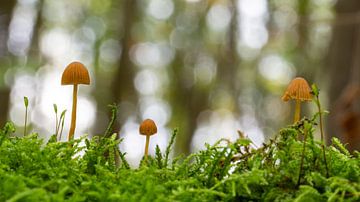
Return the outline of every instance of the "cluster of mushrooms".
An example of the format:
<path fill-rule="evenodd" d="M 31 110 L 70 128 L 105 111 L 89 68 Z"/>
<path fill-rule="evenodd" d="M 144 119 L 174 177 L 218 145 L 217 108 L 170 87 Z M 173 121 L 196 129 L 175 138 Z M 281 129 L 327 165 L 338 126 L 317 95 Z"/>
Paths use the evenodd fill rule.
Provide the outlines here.
<path fill-rule="evenodd" d="M 68 136 L 69 141 L 74 139 L 74 135 L 76 124 L 77 93 L 79 84 L 90 85 L 90 78 L 89 73 L 86 67 L 82 63 L 78 62 L 71 62 L 65 69 L 62 75 L 61 81 L 61 85 L 73 85 L 73 100 L 72 109 L 71 124 Z M 301 102 L 306 101 L 311 101 L 312 99 L 311 90 L 306 80 L 300 77 L 298 77 L 292 80 L 282 98 L 283 101 L 295 100 L 296 102 L 295 112 L 294 119 L 294 124 L 300 120 Z M 150 137 L 151 136 L 157 133 L 157 129 L 156 125 L 154 121 L 150 119 L 147 119 L 142 122 L 139 129 L 139 133 L 146 136 L 145 153 L 144 151 L 145 158 L 147 160 Z"/>
<path fill-rule="evenodd" d="M 77 100 L 78 84 L 90 85 L 90 78 L 89 73 L 86 67 L 82 63 L 78 62 L 71 62 L 65 69 L 62 75 L 61 81 L 61 85 L 73 85 L 73 98 L 72 109 L 71 124 L 68 136 L 68 141 L 73 140 L 75 131 L 76 123 Z M 145 159 L 147 159 L 148 153 L 148 149 L 150 140 L 150 136 L 151 136 L 157 133 L 157 127 L 154 121 L 150 119 L 146 119 L 141 124 L 139 129 L 139 133 L 146 136 L 145 155 Z"/>

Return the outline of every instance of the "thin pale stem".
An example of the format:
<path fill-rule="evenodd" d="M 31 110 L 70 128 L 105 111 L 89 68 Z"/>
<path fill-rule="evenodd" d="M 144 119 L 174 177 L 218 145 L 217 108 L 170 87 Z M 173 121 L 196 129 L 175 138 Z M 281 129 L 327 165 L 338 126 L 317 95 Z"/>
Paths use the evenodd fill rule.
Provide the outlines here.
<path fill-rule="evenodd" d="M 320 129 L 321 137 L 322 146 L 323 154 L 324 161 L 326 170 L 326 177 L 329 177 L 329 174 L 327 162 L 325 151 L 325 147 L 324 136 L 323 126 L 322 111 L 320 101 L 318 95 L 317 97 L 317 103 L 319 114 Z"/>
<path fill-rule="evenodd" d="M 26 107 L 25 114 L 25 119 L 24 123 L 25 121 L 24 126 L 24 136 L 26 136 L 27 132 L 27 121 L 28 111 L 28 107 Z"/>
<path fill-rule="evenodd" d="M 319 115 L 320 129 L 321 136 L 321 140 L 324 144 L 324 137 L 323 126 L 322 128 L 323 124 L 322 113 L 320 104 L 318 104 Z"/>
<path fill-rule="evenodd" d="M 56 112 L 56 121 L 55 132 L 57 138 L 58 136 L 58 129 L 59 131 L 58 122 L 58 115 Z"/>
<path fill-rule="evenodd" d="M 62 134 L 64 125 L 64 121 L 65 117 L 64 116 L 62 120 L 61 127 L 59 136 L 59 140 L 60 142 L 62 138 Z M 60 119 L 60 121 L 61 121 L 61 120 Z M 60 123 L 60 122 L 59 121 L 59 123 Z"/>
<path fill-rule="evenodd" d="M 301 108 L 301 102 L 300 100 L 296 100 L 295 110 L 294 119 L 294 123 L 298 122 L 300 120 Z"/>
<path fill-rule="evenodd" d="M 77 97 L 78 85 L 76 84 L 74 84 L 73 91 L 73 101 L 72 110 L 71 125 L 68 137 L 68 141 L 72 140 L 74 139 L 74 135 L 76 124 L 76 115 L 77 101 Z"/>
<path fill-rule="evenodd" d="M 297 184 L 298 186 L 300 185 L 300 181 L 303 168 L 304 159 L 305 155 L 306 141 L 307 135 L 307 131 L 305 128 L 304 133 L 303 148 L 301 160 L 299 175 Z"/>
<path fill-rule="evenodd" d="M 148 151 L 150 139 L 150 135 L 147 135 L 146 137 L 145 152 L 144 151 L 145 155 L 145 160 L 147 163 Z"/>

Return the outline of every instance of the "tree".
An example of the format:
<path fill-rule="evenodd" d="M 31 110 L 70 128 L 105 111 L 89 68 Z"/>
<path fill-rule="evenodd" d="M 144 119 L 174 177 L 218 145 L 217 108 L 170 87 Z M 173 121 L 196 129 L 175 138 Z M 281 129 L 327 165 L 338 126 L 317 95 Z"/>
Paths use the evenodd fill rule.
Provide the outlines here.
<path fill-rule="evenodd" d="M 14 9 L 16 4 L 16 0 L 9 0 L 1 2 L 0 13 L 1 18 L 0 25 L 0 41 L 2 42 L 0 45 L 0 64 L 2 67 L 0 70 L 1 75 L 3 75 L 11 64 L 11 60 L 9 58 L 9 53 L 7 47 L 7 43 L 9 35 L 9 27 L 11 20 L 12 13 Z M 0 98 L 1 96 L 0 103 L 0 126 L 1 126 L 7 121 L 7 117 L 9 105 L 9 101 L 10 89 L 7 87 L 2 83 L 0 83 Z"/>
<path fill-rule="evenodd" d="M 338 1 L 335 7 L 336 11 L 336 18 L 333 29 L 333 36 L 329 50 L 328 65 L 324 67 L 329 70 L 330 83 L 329 90 L 330 109 L 331 115 L 328 120 L 328 134 L 332 136 L 336 135 L 341 137 L 345 141 L 349 143 L 351 149 L 360 149 L 360 114 L 359 110 L 360 100 L 359 101 L 360 93 L 360 40 L 360 26 L 358 18 L 360 9 L 360 1 L 356 0 L 349 0 L 347 1 Z"/>

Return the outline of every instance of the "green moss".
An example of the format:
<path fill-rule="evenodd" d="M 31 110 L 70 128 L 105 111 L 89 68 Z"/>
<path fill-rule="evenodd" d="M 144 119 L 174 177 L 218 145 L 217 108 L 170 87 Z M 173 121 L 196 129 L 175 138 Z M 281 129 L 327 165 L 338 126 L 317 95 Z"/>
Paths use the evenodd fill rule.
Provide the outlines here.
<path fill-rule="evenodd" d="M 247 139 L 240 139 L 233 143 L 222 140 L 211 146 L 206 144 L 206 149 L 186 157 L 179 157 L 172 161 L 168 158 L 178 130 L 174 131 L 168 147 L 164 153 L 157 146 L 155 158 L 149 158 L 147 163 L 141 161 L 140 168 L 131 169 L 126 161 L 126 155 L 117 149 L 121 141 L 114 136 L 100 137 L 95 137 L 90 140 L 83 138 L 69 142 L 57 142 L 56 137 L 50 138 L 49 142 L 45 143 L 34 134 L 19 138 L 12 135 L 16 128 L 9 122 L 0 132 L 0 201 L 158 201 L 308 201 L 360 201 L 360 155 L 356 152 L 352 155 L 337 139 L 333 139 L 333 144 L 325 148 L 330 177 L 326 178 L 326 170 L 323 159 L 321 144 L 313 139 L 314 125 L 312 121 L 303 119 L 299 124 L 283 129 L 272 139 L 261 147 L 256 149 L 251 148 L 251 141 Z M 300 185 L 297 184 L 300 170 L 300 164 L 303 148 L 302 138 L 304 134 L 304 125 L 311 127 L 306 130 L 309 134 L 306 140 L 303 170 L 300 176 Z M 85 141 L 85 146 L 79 146 L 81 141 Z M 81 156 L 77 155 L 80 151 L 85 153 Z"/>

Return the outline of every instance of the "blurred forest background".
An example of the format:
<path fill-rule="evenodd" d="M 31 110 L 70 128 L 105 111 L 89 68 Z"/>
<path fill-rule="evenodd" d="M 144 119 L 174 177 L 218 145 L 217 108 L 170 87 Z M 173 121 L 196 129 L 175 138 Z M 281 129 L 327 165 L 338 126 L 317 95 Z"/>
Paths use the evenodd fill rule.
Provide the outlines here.
<path fill-rule="evenodd" d="M 120 131 L 120 137 L 125 137 L 120 149 L 127 151 L 129 160 L 135 162 L 142 156 L 144 138 L 138 135 L 138 125 L 144 118 L 153 118 L 158 125 L 159 133 L 152 137 L 151 145 L 159 144 L 160 148 L 164 148 L 173 127 L 180 127 L 180 132 L 176 144 L 175 152 L 184 154 L 204 148 L 204 142 L 213 143 L 220 138 L 238 139 L 237 129 L 242 131 L 259 145 L 275 134 L 278 129 L 292 122 L 292 103 L 283 103 L 280 98 L 290 80 L 297 76 L 303 76 L 311 83 L 317 83 L 321 90 L 321 98 L 325 108 L 331 112 L 327 119 L 327 139 L 334 135 L 349 143 L 351 149 L 360 149 L 360 83 L 360 0 L 185 0 L 32 0 L 0 0 L 0 118 L 1 126 L 7 120 L 12 120 L 22 130 L 24 123 L 23 95 L 29 98 L 31 131 L 44 135 L 54 133 L 55 128 L 54 103 L 58 104 L 59 110 L 68 109 L 63 136 L 64 141 L 69 129 L 72 87 L 59 85 L 62 72 L 71 61 L 80 61 L 88 67 L 92 80 L 90 86 L 81 86 L 79 90 L 76 137 L 86 134 L 94 135 L 103 133 L 109 120 L 109 104 L 115 103 L 119 105 L 118 119 L 114 132 Z M 303 115 L 311 116 L 315 111 L 313 104 L 306 103 Z"/>

